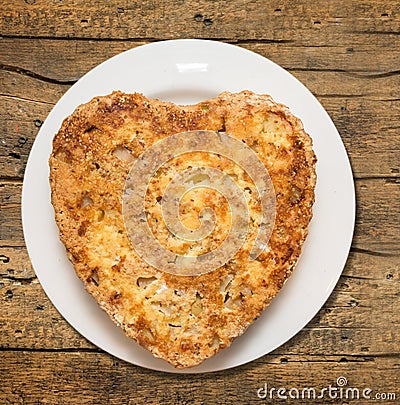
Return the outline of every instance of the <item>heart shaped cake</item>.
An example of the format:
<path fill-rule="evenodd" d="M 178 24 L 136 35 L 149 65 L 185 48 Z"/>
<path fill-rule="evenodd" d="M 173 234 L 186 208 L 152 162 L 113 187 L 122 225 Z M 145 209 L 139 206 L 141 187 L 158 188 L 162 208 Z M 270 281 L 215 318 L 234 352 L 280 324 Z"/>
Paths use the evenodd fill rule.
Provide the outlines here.
<path fill-rule="evenodd" d="M 316 160 L 311 141 L 300 120 L 291 114 L 288 108 L 275 102 L 267 95 L 258 95 L 248 91 L 233 94 L 228 92 L 194 105 L 182 106 L 150 99 L 140 94 L 126 94 L 118 91 L 106 96 L 97 97 L 76 109 L 63 123 L 53 142 L 53 150 L 49 161 L 51 196 L 61 240 L 77 274 L 96 301 L 127 334 L 154 355 L 179 368 L 195 366 L 230 345 L 233 339 L 244 333 L 277 294 L 293 270 L 299 258 L 312 216 L 316 178 Z"/>

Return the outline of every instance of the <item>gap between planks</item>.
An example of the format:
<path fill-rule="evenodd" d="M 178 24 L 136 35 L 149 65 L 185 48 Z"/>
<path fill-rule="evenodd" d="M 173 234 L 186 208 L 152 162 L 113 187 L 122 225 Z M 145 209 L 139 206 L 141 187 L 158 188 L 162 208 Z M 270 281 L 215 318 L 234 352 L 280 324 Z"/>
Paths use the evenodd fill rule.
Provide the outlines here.
<path fill-rule="evenodd" d="M 376 73 L 365 70 L 355 70 L 316 68 L 287 68 L 286 70 L 293 73 L 300 72 L 336 73 L 342 73 L 350 77 L 361 79 L 378 79 L 400 75 L 400 70 L 394 70 Z M 31 70 L 12 65 L 2 64 L 0 62 L 0 70 L 11 72 L 31 77 L 37 80 L 53 84 L 62 85 L 73 85 L 77 82 L 79 78 L 71 80 L 64 80 L 56 79 L 39 74 Z M 347 97 L 356 98 L 363 97 L 363 94 L 357 95 L 331 94 L 323 97 Z"/>
<path fill-rule="evenodd" d="M 400 358 L 400 353 L 381 353 L 360 355 L 360 354 L 352 355 L 354 354 L 342 353 L 334 354 L 326 356 L 315 354 L 317 355 L 309 354 L 305 355 L 303 354 L 295 354 L 284 352 L 281 353 L 274 351 L 263 356 L 263 358 L 268 357 L 276 358 L 279 357 L 278 362 L 300 362 L 326 363 L 327 362 L 334 363 L 375 361 L 376 358 L 389 359 L 395 359 Z M 98 347 L 86 348 L 73 348 L 75 347 L 67 348 L 36 348 L 0 347 L 0 353 L 3 352 L 42 353 L 82 353 L 103 354 L 107 356 L 110 355 Z M 258 358 L 255 362 L 260 361 Z M 282 357 L 284 357 L 283 361 L 282 361 Z"/>

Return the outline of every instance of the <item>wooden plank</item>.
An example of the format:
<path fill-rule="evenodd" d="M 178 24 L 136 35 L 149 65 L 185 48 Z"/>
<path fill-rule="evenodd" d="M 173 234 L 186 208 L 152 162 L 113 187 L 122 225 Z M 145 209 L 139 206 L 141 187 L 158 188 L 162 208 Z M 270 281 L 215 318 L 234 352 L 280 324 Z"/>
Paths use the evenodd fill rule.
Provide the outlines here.
<path fill-rule="evenodd" d="M 155 2 L 151 0 L 129 2 L 125 0 L 112 0 L 99 7 L 98 2 L 81 0 L 75 1 L 73 8 L 67 3 L 41 0 L 21 2 L 10 0 L 4 0 L 0 7 L 0 13 L 3 17 L 0 23 L 0 31 L 6 36 L 25 36 L 75 38 L 112 38 L 116 39 L 141 38 L 185 38 L 190 37 L 244 39 L 263 41 L 295 41 L 301 44 L 319 45 L 324 44 L 336 44 L 338 40 L 351 46 L 354 42 L 350 34 L 369 34 L 379 32 L 396 35 L 400 28 L 399 5 L 397 1 L 367 0 L 361 5 L 355 0 L 343 2 L 338 0 L 322 0 L 317 5 L 312 1 L 288 1 L 283 4 L 277 0 L 266 3 L 262 0 L 247 2 L 239 0 L 227 0 L 216 2 L 189 0 L 176 0 Z"/>
<path fill-rule="evenodd" d="M 4 352 L 2 356 L 0 371 L 2 382 L 0 393 L 1 403 L 23 404 L 27 403 L 76 404 L 117 405 L 166 404 L 180 405 L 187 404 L 257 404 L 261 402 L 271 404 L 283 401 L 289 404 L 303 403 L 324 404 L 344 403 L 371 404 L 377 393 L 387 394 L 393 393 L 384 404 L 395 404 L 399 383 L 399 360 L 394 358 L 355 359 L 346 363 L 335 357 L 316 357 L 288 358 L 283 362 L 274 356 L 266 356 L 260 360 L 229 371 L 204 374 L 170 374 L 151 371 L 130 365 L 100 353 L 80 353 Z M 340 393 L 338 377 L 344 377 L 348 383 L 342 387 L 358 389 Z M 279 398 L 276 390 L 281 387 L 286 389 L 287 399 Z M 268 396 L 264 402 L 258 397 L 257 392 L 262 396 L 264 392 L 267 383 Z M 303 388 L 314 388 L 316 392 L 315 399 L 313 391 L 304 391 L 303 401 L 301 396 Z M 369 398 L 363 397 L 363 390 L 370 388 L 365 393 Z M 299 396 L 296 400 L 296 388 L 299 392 Z"/>
<path fill-rule="evenodd" d="M 18 179 L 22 179 L 30 151 L 40 127 L 52 108 L 52 104 L 40 103 L 16 97 L 7 97 L 0 97 L 0 145 L 1 143 L 0 162 L 1 172 L 0 177 L 5 178 Z"/>
<path fill-rule="evenodd" d="M 353 173 L 356 178 L 375 177 L 398 177 L 400 172 L 400 162 L 399 158 L 400 146 L 400 137 L 398 136 L 400 115 L 400 102 L 392 100 L 371 100 L 366 98 L 350 97 L 329 97 L 323 96 L 318 99 L 330 115 L 344 143 L 352 166 Z"/>
<path fill-rule="evenodd" d="M 100 41 L 86 40 L 70 40 L 11 38 L 2 37 L 0 41 L 0 63 L 3 68 L 25 70 L 49 80 L 65 82 L 74 82 L 86 72 L 103 61 L 122 52 L 150 42 L 143 40 L 104 40 Z M 400 59 L 399 40 L 388 40 L 387 36 L 376 35 L 368 39 L 364 38 L 358 45 L 353 41 L 351 45 L 345 45 L 342 41 L 328 46 L 313 46 L 309 44 L 302 45 L 290 43 L 248 42 L 241 42 L 237 45 L 258 53 L 272 60 L 287 69 L 291 70 L 310 71 L 315 70 L 349 72 L 363 74 L 394 75 Z M 368 86 L 357 87 L 353 81 L 353 88 L 364 91 L 368 91 Z M 387 39 L 385 43 L 375 44 L 383 39 Z M 382 86 L 380 92 L 390 90 Z M 335 86 L 340 86 L 341 82 L 334 82 Z M 224 40 L 235 43 L 235 41 Z"/>
<path fill-rule="evenodd" d="M 398 66 L 400 55 L 397 38 L 391 38 L 387 36 L 380 36 L 372 33 L 369 37 L 349 34 L 351 44 L 341 38 L 333 44 L 315 46 L 306 43 L 303 45 L 296 43 L 280 43 L 248 42 L 244 41 L 239 42 L 240 46 L 250 50 L 270 59 L 289 70 L 310 72 L 319 70 L 330 71 L 351 72 L 361 74 L 394 74 L 395 67 Z M 382 41 L 386 44 L 379 45 L 374 44 Z M 342 83 L 335 82 L 334 87 Z"/>
<path fill-rule="evenodd" d="M 399 165 L 400 141 L 398 134 L 400 115 L 400 99 L 394 98 L 400 89 L 399 76 L 393 76 L 371 79 L 358 78 L 357 86 L 351 86 L 351 81 L 346 84 L 340 73 L 320 72 L 295 72 L 296 76 L 302 80 L 313 91 L 321 93 L 319 99 L 334 121 L 347 149 L 356 177 L 398 176 L 400 169 Z M 5 178 L 22 179 L 30 149 L 42 123 L 45 119 L 53 106 L 69 86 L 50 83 L 28 76 L 12 72 L 0 72 L 3 93 L 0 97 L 0 164 L 2 168 L 0 177 Z M 364 87 L 370 88 L 365 95 L 358 96 L 355 92 Z M 343 82 L 336 88 L 329 88 L 333 82 Z M 373 93 L 381 95 L 373 98 Z M 380 91 L 380 87 L 389 90 Z"/>
<path fill-rule="evenodd" d="M 25 246 L 20 247 L 0 247 L 0 277 L 5 278 L 23 281 L 31 281 L 36 277 L 29 257 Z"/>
<path fill-rule="evenodd" d="M 0 244 L 3 246 L 25 246 L 22 228 L 21 211 L 21 195 L 22 189 L 21 184 L 8 184 L 0 183 Z"/>
<path fill-rule="evenodd" d="M 41 105 L 43 109 L 47 105 L 48 105 L 47 109 L 52 108 L 58 101 L 61 97 L 70 87 L 68 84 L 64 85 L 58 81 L 54 83 L 41 77 L 34 72 L 26 71 L 23 68 L 17 67 L 13 70 L 6 70 L 9 68 L 3 65 L 3 69 L 0 69 L 1 96 L 7 98 L 35 103 Z M 11 111 L 9 111 L 9 116 L 12 116 Z"/>
<path fill-rule="evenodd" d="M 2 299 L 2 308 L 0 312 L 0 326 L 2 331 L 1 344 L 1 349 L 13 349 L 17 348 L 40 349 L 52 349 L 69 348 L 80 349 L 95 348 L 88 341 L 71 327 L 62 317 L 50 302 L 36 277 L 31 280 L 17 280 L 8 277 L 0 278 L 0 292 Z M 23 309 L 24 317 L 20 317 Z"/>
<path fill-rule="evenodd" d="M 400 75 L 392 68 L 400 62 L 399 40 L 393 49 L 384 48 L 384 53 L 377 55 L 372 47 L 349 51 L 342 46 L 322 47 L 301 47 L 277 44 L 244 43 L 239 46 L 253 51 L 272 60 L 292 72 L 318 96 L 330 96 L 334 95 L 368 97 L 385 100 L 398 98 L 399 92 Z M 53 102 L 57 101 L 59 94 L 50 94 L 48 84 L 72 84 L 88 71 L 109 58 L 122 52 L 144 44 L 146 42 L 100 41 L 63 41 L 55 40 L 2 38 L 0 42 L 0 66 L 4 72 L 21 73 L 20 81 L 28 80 L 25 87 L 29 93 L 19 95 L 23 98 L 28 98 L 46 102 L 52 97 Z M 3 73 L 1 78 L 3 94 L 15 95 L 14 92 L 21 88 L 21 83 L 17 83 L 19 77 L 14 75 L 9 78 Z M 28 84 L 34 85 L 30 78 L 32 76 L 46 83 L 44 89 L 28 89 Z M 47 95 L 45 100 L 41 100 L 37 93 Z M 373 54 L 373 60 L 368 61 Z"/>
<path fill-rule="evenodd" d="M 356 226 L 353 243 L 353 247 L 380 253 L 399 254 L 399 246 L 400 224 L 398 220 L 398 214 L 400 210 L 400 190 L 398 178 L 378 179 L 373 178 L 356 180 L 357 208 Z M 24 241 L 21 220 L 21 209 L 20 205 L 21 183 L 0 183 L 0 222 L 2 226 L 0 230 L 0 246 L 24 246 Z"/>
<path fill-rule="evenodd" d="M 281 48 L 281 44 L 262 44 L 249 42 L 249 47 L 257 45 L 256 50 L 263 55 L 276 57 L 276 62 L 285 64 L 294 59 L 294 63 L 285 66 L 308 87 L 314 92 L 331 115 L 341 134 L 349 152 L 355 175 L 359 177 L 368 176 L 388 176 L 399 175 L 398 156 L 400 148 L 397 123 L 400 118 L 400 75 L 394 73 L 362 74 L 355 71 L 356 67 L 360 65 L 360 59 L 352 63 L 353 53 L 346 51 L 346 62 L 338 56 L 338 52 L 343 54 L 343 47 L 329 47 L 329 53 L 323 53 L 315 47 L 303 47 Z M 73 83 L 86 72 L 106 58 L 129 47 L 132 43 L 119 41 L 108 41 L 107 45 L 94 41 L 74 41 L 74 47 L 69 41 L 14 39 L 1 39 L 0 58 L 3 68 L 0 72 L 0 80 L 3 95 L 0 99 L 1 133 L 0 164 L 3 168 L 0 176 L 8 178 L 22 178 L 28 154 L 41 122 L 45 119 L 51 108 L 69 87 Z M 400 59 L 400 46 L 393 52 L 383 48 L 389 57 L 376 55 L 372 59 L 372 63 L 388 60 L 387 71 Z M 334 71 L 324 71 L 325 67 L 319 67 L 324 57 Z M 368 65 L 364 62 L 364 66 L 371 66 L 371 51 L 365 51 L 363 58 L 368 58 Z M 372 66 L 372 71 L 379 70 L 382 66 Z M 312 66 L 323 71 L 306 70 Z M 104 56 L 104 48 L 110 53 Z M 134 41 L 133 46 L 141 44 Z M 311 53 L 313 60 L 308 59 Z M 328 58 L 332 48 L 332 55 Z"/>
<path fill-rule="evenodd" d="M 399 293 L 400 271 L 398 264 L 398 256 L 378 256 L 355 251 L 351 253 L 342 276 L 330 298 L 310 323 L 296 336 L 273 353 L 282 355 L 286 353 L 297 354 L 323 355 L 328 353 L 343 356 L 366 355 L 386 355 L 400 352 L 400 322 Z M 36 279 L 25 248 L 10 248 L 0 248 L 0 295 L 3 300 L 0 309 L 0 323 L 2 331 L 1 348 L 46 349 L 94 348 L 91 344 L 74 331 L 54 308 Z M 20 316 L 22 310 L 24 317 Z"/>
<path fill-rule="evenodd" d="M 400 204 L 400 190 L 398 178 L 378 180 L 373 179 L 356 181 L 357 209 L 356 226 L 352 245 L 357 248 L 371 250 L 377 252 L 399 254 L 399 246 L 400 224 L 399 220 Z"/>

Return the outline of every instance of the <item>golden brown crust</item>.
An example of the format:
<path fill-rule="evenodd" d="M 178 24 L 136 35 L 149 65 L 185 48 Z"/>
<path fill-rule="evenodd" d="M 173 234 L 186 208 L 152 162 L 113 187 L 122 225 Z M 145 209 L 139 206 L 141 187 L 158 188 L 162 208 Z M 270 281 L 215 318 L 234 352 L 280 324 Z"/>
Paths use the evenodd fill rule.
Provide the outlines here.
<path fill-rule="evenodd" d="M 50 180 L 53 204 L 61 238 L 78 275 L 88 290 L 116 323 L 130 336 L 157 356 L 166 360 L 176 367 L 188 367 L 196 365 L 231 344 L 232 340 L 243 333 L 277 293 L 291 273 L 299 257 L 312 213 L 316 178 L 315 169 L 316 160 L 310 138 L 305 132 L 299 119 L 293 116 L 285 106 L 276 103 L 268 96 L 245 91 L 237 94 L 223 93 L 216 98 L 191 106 L 181 106 L 148 99 L 142 95 L 117 92 L 97 98 L 77 108 L 71 116 L 65 119 L 53 142 L 53 152 L 50 158 Z M 215 271 L 197 276 L 178 276 L 162 272 L 146 264 L 135 252 L 131 245 L 125 229 L 122 214 L 122 194 L 127 176 L 134 160 L 157 141 L 173 134 L 190 130 L 204 130 L 223 131 L 244 142 L 255 151 L 269 171 L 276 194 L 276 223 L 266 251 L 256 260 L 249 259 L 250 239 L 232 260 Z M 177 159 L 172 163 L 175 170 L 184 170 L 191 163 L 207 163 L 233 173 L 235 169 L 225 161 L 217 163 L 198 154 L 194 154 L 184 161 Z M 198 212 L 197 203 L 212 205 L 224 215 L 223 203 L 215 203 L 215 195 L 199 194 L 192 212 Z M 160 212 L 155 200 L 157 192 L 150 192 L 147 201 L 150 218 L 159 218 Z M 179 252 L 192 248 L 168 238 L 168 247 Z M 157 219 L 151 226 L 164 242 L 166 229 Z M 249 193 L 248 201 L 255 219 L 259 208 Z M 248 181 L 245 174 L 235 171 L 240 186 L 246 186 Z M 164 187 L 161 178 L 153 189 L 159 191 Z M 188 223 L 196 219 L 186 210 Z"/>

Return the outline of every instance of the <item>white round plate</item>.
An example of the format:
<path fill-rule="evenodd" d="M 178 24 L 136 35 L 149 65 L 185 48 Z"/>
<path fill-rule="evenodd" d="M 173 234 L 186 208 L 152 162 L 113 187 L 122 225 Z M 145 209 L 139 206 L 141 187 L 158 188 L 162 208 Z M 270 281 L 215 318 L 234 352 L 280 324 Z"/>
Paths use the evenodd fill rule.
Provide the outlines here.
<path fill-rule="evenodd" d="M 32 263 L 39 280 L 49 298 L 64 318 L 87 339 L 105 351 L 128 362 L 151 369 L 170 372 L 195 373 L 222 370 L 243 364 L 267 354 L 291 338 L 305 326 L 320 309 L 336 285 L 346 261 L 352 240 L 355 216 L 355 199 L 353 178 L 347 154 L 337 130 L 326 112 L 314 96 L 295 78 L 282 68 L 264 57 L 239 47 L 214 41 L 188 39 L 159 42 L 141 46 L 118 55 L 99 65 L 84 76 L 64 94 L 44 122 L 31 150 L 24 177 L 22 201 L 22 217 L 25 240 Z M 316 196 L 309 232 L 300 260 L 293 274 L 273 302 L 243 336 L 235 340 L 231 346 L 196 367 L 186 370 L 177 370 L 162 360 L 156 358 L 125 335 L 109 318 L 86 291 L 66 256 L 64 248 L 59 239 L 50 197 L 48 160 L 52 150 L 52 140 L 63 120 L 79 105 L 98 95 L 104 95 L 116 90 L 127 92 L 140 92 L 149 97 L 182 104 L 190 104 L 215 96 L 224 91 L 238 92 L 245 89 L 270 94 L 276 101 L 286 104 L 294 114 L 301 118 L 307 131 L 313 139 L 314 149 L 318 158 Z"/>

